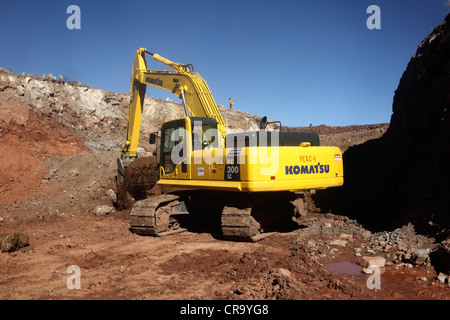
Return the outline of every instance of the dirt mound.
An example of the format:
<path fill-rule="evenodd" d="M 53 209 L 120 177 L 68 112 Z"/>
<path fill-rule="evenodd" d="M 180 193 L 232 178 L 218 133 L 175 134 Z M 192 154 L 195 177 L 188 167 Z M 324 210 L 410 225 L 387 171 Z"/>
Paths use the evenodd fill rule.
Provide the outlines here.
<path fill-rule="evenodd" d="M 386 124 L 375 124 L 361 125 L 339 126 L 328 126 L 322 124 L 322 125 L 306 127 L 283 127 L 282 130 L 289 132 L 312 132 L 321 135 L 331 135 L 343 133 L 357 132 L 359 133 L 363 132 L 367 130 L 374 130 L 378 129 L 382 130 L 386 129 Z"/>
<path fill-rule="evenodd" d="M 356 218 L 367 226 L 376 230 L 394 229 L 410 222 L 414 223 L 418 232 L 426 232 L 444 238 L 449 234 L 450 216 L 448 216 L 450 181 L 450 119 L 448 110 L 450 105 L 450 15 L 446 16 L 445 23 L 436 27 L 431 34 L 424 39 L 411 59 L 401 79 L 393 101 L 393 114 L 388 131 L 380 138 L 349 148 L 344 155 L 344 164 L 345 180 L 344 187 L 339 190 L 320 192 L 317 201 L 322 200 L 319 206 L 326 208 L 328 204 L 337 212 L 346 212 L 352 217 Z"/>
<path fill-rule="evenodd" d="M 383 135 L 387 131 L 389 124 L 385 123 L 383 124 L 353 125 L 349 126 L 330 126 L 324 125 L 305 127 L 282 127 L 282 130 L 288 132 L 310 132 L 318 134 L 320 139 L 320 144 L 326 146 L 337 146 L 344 152 L 351 146 L 363 143 L 369 140 L 376 139 Z"/>
<path fill-rule="evenodd" d="M 16 102 L 11 102 L 6 105 L 0 105 L 0 194 L 1 192 L 0 204 L 10 203 L 31 197 L 35 194 L 36 188 L 47 173 L 47 168 L 44 158 L 65 156 L 74 153 L 87 150 L 80 139 L 73 134 L 61 128 L 39 115 L 28 107 Z"/>
<path fill-rule="evenodd" d="M 183 252 L 161 265 L 164 275 L 169 276 L 182 271 L 182 275 L 185 280 L 194 282 L 201 279 L 203 283 L 215 283 L 207 294 L 218 299 L 237 300 L 289 300 L 320 299 L 325 298 L 317 292 L 327 292 L 325 299 L 370 299 L 367 288 L 361 283 L 351 282 L 344 276 L 330 273 L 323 269 L 313 269 L 316 263 L 304 263 L 310 258 L 301 244 L 305 242 L 305 238 L 296 240 L 279 238 L 273 240 L 270 246 L 262 246 L 257 249 L 253 248 L 245 248 L 240 252 L 233 252 L 228 249 L 199 249 L 194 252 Z M 225 285 L 228 290 L 220 290 Z"/>

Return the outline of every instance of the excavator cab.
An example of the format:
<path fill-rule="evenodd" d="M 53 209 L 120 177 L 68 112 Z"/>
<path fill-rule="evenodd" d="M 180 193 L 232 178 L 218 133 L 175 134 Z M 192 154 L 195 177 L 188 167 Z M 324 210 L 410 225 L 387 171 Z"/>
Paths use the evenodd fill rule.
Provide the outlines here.
<path fill-rule="evenodd" d="M 183 117 L 183 118 L 170 121 L 164 123 L 161 130 L 160 163 L 160 176 L 164 178 L 185 179 L 190 179 L 190 164 L 201 162 L 203 156 L 202 151 L 206 148 L 218 148 L 219 144 L 217 123 L 216 119 L 204 117 Z"/>

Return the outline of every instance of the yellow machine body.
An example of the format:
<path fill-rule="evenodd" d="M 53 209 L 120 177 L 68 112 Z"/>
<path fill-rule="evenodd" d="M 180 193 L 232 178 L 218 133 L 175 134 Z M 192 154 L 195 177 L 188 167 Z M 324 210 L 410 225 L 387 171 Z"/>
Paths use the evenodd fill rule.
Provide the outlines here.
<path fill-rule="evenodd" d="M 178 163 L 167 164 L 165 160 L 161 158 L 160 175 L 159 185 L 229 191 L 257 192 L 264 191 L 289 191 L 326 188 L 343 185 L 343 172 L 342 155 L 340 149 L 336 147 L 314 147 L 307 143 L 302 146 L 235 146 L 231 148 L 214 147 L 209 144 L 201 150 L 194 150 L 192 126 L 191 118 L 186 117 L 175 121 L 185 123 L 184 130 L 180 130 L 183 134 L 183 138 L 176 151 L 183 151 Z M 164 145 L 160 149 L 164 152 Z"/>
<path fill-rule="evenodd" d="M 224 121 L 206 83 L 198 74 L 191 71 L 192 66 L 177 64 L 141 48 L 137 52 L 134 62 L 130 94 L 131 98 L 127 140 L 122 149 L 122 158 L 135 158 L 139 137 L 145 86 L 150 85 L 168 90 L 182 99 L 186 113 L 186 117 L 169 121 L 163 124 L 161 131 L 159 179 L 158 184 L 167 186 L 241 192 L 289 191 L 326 188 L 343 185 L 343 164 L 341 151 L 338 147 L 314 146 L 307 142 L 296 145 L 283 146 L 277 134 L 272 132 L 271 144 L 263 143 L 265 132 L 259 133 L 261 141 L 257 143 L 228 144 Z M 154 59 L 171 67 L 176 71 L 158 71 L 146 69 L 145 54 L 150 54 Z"/>

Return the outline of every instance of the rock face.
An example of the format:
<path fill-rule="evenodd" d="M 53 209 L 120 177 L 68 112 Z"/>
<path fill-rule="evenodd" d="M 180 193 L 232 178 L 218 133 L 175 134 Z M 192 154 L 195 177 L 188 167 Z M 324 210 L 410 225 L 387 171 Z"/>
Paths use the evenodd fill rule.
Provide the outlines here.
<path fill-rule="evenodd" d="M 0 68 L 0 95 L 4 98 L 0 98 L 0 108 L 2 103 L 9 104 L 14 100 L 31 107 L 32 110 L 81 137 L 85 145 L 93 150 L 120 150 L 126 139 L 129 98 L 128 94 L 113 92 L 91 87 L 75 81 L 67 82 L 61 79 L 47 78 L 34 75 L 18 75 Z M 141 137 L 139 145 L 147 151 L 153 151 L 147 140 L 150 133 L 159 130 L 163 122 L 184 116 L 184 109 L 181 103 L 146 97 L 144 103 L 141 130 Z M 237 130 L 258 130 L 261 117 L 237 110 L 230 110 L 221 105 L 217 105 L 223 116 L 228 130 L 233 133 Z M 151 87 L 147 90 L 151 95 Z M 168 96 L 173 95 L 168 91 Z"/>
<path fill-rule="evenodd" d="M 396 189 L 400 205 L 398 209 L 409 215 L 409 212 L 415 216 L 417 221 L 443 228 L 449 228 L 450 222 L 448 212 L 450 196 L 450 59 L 450 13 L 446 18 L 445 23 L 436 27 L 430 35 L 422 41 L 402 77 L 395 93 L 393 104 L 393 114 L 390 127 L 386 135 L 388 156 L 394 163 L 393 167 L 397 173 L 390 190 Z M 387 165 L 392 161 L 385 161 Z"/>
<path fill-rule="evenodd" d="M 431 233 L 443 238 L 449 234 L 450 218 L 448 212 L 450 196 L 450 13 L 445 19 L 445 23 L 439 25 L 421 42 L 401 78 L 393 102 L 393 113 L 389 128 L 381 138 L 351 147 L 344 153 L 344 170 L 345 178 L 344 187 L 339 190 L 331 190 L 318 195 L 316 200 L 329 209 L 347 212 L 351 217 L 356 218 L 367 226 L 377 230 L 388 227 L 393 229 L 412 221 L 417 231 Z"/>

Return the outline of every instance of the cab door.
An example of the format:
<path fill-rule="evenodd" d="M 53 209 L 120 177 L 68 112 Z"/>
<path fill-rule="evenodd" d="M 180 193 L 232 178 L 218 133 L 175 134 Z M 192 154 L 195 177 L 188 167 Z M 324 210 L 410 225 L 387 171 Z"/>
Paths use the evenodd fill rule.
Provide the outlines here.
<path fill-rule="evenodd" d="M 160 163 L 162 168 L 161 173 L 161 178 L 174 179 L 189 179 L 190 175 L 188 161 L 188 157 L 190 156 L 189 145 L 187 140 L 188 136 L 186 129 L 186 121 L 185 118 L 171 121 L 164 123 L 161 132 L 161 144 Z"/>

